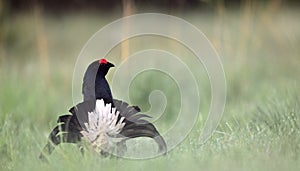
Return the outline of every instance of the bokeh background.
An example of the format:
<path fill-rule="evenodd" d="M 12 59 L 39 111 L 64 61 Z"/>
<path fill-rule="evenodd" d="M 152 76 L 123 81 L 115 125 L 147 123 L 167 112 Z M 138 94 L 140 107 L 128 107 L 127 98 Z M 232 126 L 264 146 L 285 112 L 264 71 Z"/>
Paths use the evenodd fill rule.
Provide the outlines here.
<path fill-rule="evenodd" d="M 0 170 L 101 170 L 154 170 L 180 170 L 184 169 L 211 170 L 300 170 L 300 95 L 299 91 L 300 59 L 300 2 L 291 0 L 174 0 L 147 1 L 135 0 L 112 1 L 108 0 L 96 1 L 71 0 L 59 1 L 33 0 L 29 1 L 13 0 L 0 0 Z M 142 161 L 100 157 L 89 151 L 83 158 L 75 145 L 61 145 L 49 159 L 49 164 L 41 163 L 37 157 L 47 140 L 48 134 L 56 123 L 57 116 L 66 113 L 73 104 L 72 95 L 72 84 L 73 70 L 78 56 L 83 46 L 92 35 L 102 27 L 119 18 L 134 14 L 147 12 L 155 12 L 173 15 L 185 19 L 201 30 L 213 44 L 220 56 L 224 67 L 227 83 L 227 102 L 223 118 L 213 136 L 204 144 L 198 144 L 198 138 L 206 118 L 210 103 L 210 87 L 205 71 L 197 77 L 197 82 L 202 85 L 199 89 L 202 101 L 197 124 L 185 141 L 167 155 L 158 158 Z M 179 102 L 177 88 L 172 80 L 156 72 L 147 72 L 137 78 L 130 88 L 131 100 L 146 112 L 150 107 L 148 97 L 152 90 L 159 89 L 164 92 L 168 100 L 168 104 L 162 118 L 155 124 L 161 132 L 169 128 L 176 117 Z M 163 49 L 179 55 L 192 69 L 198 67 L 189 62 L 191 54 L 179 44 L 171 40 L 153 36 L 146 36 L 124 42 L 112 50 L 108 56 L 116 65 L 126 60 L 127 56 L 139 50 L 147 48 Z M 108 77 L 109 83 L 113 74 L 109 73 Z M 175 28 L 169 31 L 179 31 Z"/>

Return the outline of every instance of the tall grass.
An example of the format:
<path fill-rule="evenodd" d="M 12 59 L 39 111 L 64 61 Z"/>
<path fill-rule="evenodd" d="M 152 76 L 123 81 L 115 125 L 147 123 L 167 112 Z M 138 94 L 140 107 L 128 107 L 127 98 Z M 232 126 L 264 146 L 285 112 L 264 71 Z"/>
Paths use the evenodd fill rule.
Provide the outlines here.
<path fill-rule="evenodd" d="M 76 146 L 67 144 L 59 146 L 49 160 L 49 164 L 41 163 L 37 157 L 47 140 L 47 135 L 55 124 L 57 116 L 67 112 L 72 105 L 72 93 L 71 89 L 73 68 L 81 48 L 87 39 L 102 26 L 108 23 L 114 19 L 105 19 L 98 15 L 69 15 L 59 19 L 46 15 L 39 16 L 43 25 L 41 33 L 46 37 L 47 45 L 41 46 L 36 36 L 38 26 L 31 14 L 14 16 L 9 22 L 9 30 L 6 34 L 5 49 L 1 53 L 0 74 L 0 170 L 121 170 L 151 170 L 155 169 L 164 170 L 181 170 L 185 169 L 204 170 L 299 170 L 300 128 L 300 95 L 298 90 L 300 69 L 299 48 L 300 25 L 298 19 L 299 11 L 272 8 L 268 9 L 260 8 L 252 4 L 249 8 L 239 11 L 231 11 L 223 7 L 219 13 L 191 13 L 183 17 L 201 29 L 215 45 L 222 58 L 226 74 L 228 91 L 227 98 L 227 103 L 223 119 L 216 131 L 206 144 L 200 146 L 197 142 L 206 115 L 200 115 L 196 125 L 185 141 L 167 155 L 158 158 L 140 161 L 102 157 L 88 150 L 85 156 L 78 155 L 79 151 Z M 131 98 L 145 110 L 149 109 L 148 94 L 154 88 L 160 88 L 165 91 L 167 97 L 173 96 L 171 88 L 175 90 L 177 86 L 170 86 L 171 82 L 158 73 L 153 72 L 137 78 L 136 82 L 130 87 L 134 90 Z M 137 43 L 155 48 L 169 41 L 148 37 L 147 42 L 141 40 Z M 209 106 L 210 86 L 203 86 L 202 93 L 204 99 L 208 99 L 201 108 L 201 113 L 205 113 Z M 158 124 L 160 128 L 173 120 L 165 116 Z M 131 40 L 130 52 L 144 47 L 135 46 L 135 40 Z M 178 51 L 177 44 L 168 45 L 170 51 Z M 40 60 L 41 50 L 46 47 L 46 57 Z M 180 51 L 184 58 L 188 61 L 190 53 Z M 206 81 L 199 75 L 197 82 L 207 85 Z M 166 112 L 171 113 L 176 112 L 175 108 L 168 106 Z M 116 47 L 112 53 L 117 55 L 120 48 Z M 114 62 L 119 63 L 122 59 L 114 57 Z M 154 79 L 150 84 L 144 80 Z M 179 103 L 175 100 L 169 100 L 174 104 Z"/>

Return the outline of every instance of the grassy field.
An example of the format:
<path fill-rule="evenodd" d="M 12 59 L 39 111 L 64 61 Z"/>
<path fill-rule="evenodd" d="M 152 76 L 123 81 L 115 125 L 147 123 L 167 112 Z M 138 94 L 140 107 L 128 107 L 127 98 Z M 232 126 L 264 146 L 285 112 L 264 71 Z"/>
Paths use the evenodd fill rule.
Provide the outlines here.
<path fill-rule="evenodd" d="M 165 156 L 146 160 L 134 160 L 110 158 L 103 158 L 92 152 L 87 152 L 85 156 L 79 155 L 79 151 L 75 145 L 60 145 L 49 159 L 49 164 L 43 163 L 37 158 L 46 141 L 48 134 L 55 124 L 57 116 L 66 113 L 72 105 L 72 76 L 75 63 L 80 50 L 91 35 L 103 26 L 118 18 L 117 16 L 104 19 L 100 14 L 71 14 L 58 19 L 54 16 L 33 14 L 15 15 L 2 26 L 0 69 L 0 170 L 155 170 L 182 170 L 186 169 L 201 170 L 300 170 L 300 95 L 299 91 L 300 79 L 300 36 L 299 9 L 248 9 L 232 11 L 220 8 L 213 13 L 195 12 L 182 17 L 196 26 L 205 33 L 215 46 L 223 63 L 227 81 L 227 102 L 222 121 L 213 135 L 204 145 L 197 144 L 199 134 L 206 117 L 201 115 L 190 135 L 180 145 Z M 144 110 L 148 108 L 148 91 L 159 85 L 164 90 L 169 88 L 169 84 L 159 84 L 163 77 L 149 84 L 143 80 L 153 79 L 153 75 L 148 74 L 146 78 L 141 78 L 133 87 L 143 87 L 132 96 L 134 102 L 138 103 Z M 201 91 L 205 100 L 200 112 L 205 114 L 209 106 L 209 86 L 205 86 Z M 171 121 L 167 117 L 159 122 L 158 129 L 163 129 Z M 153 37 L 146 47 L 156 48 L 156 41 Z M 173 106 L 167 106 L 166 114 L 174 111 Z M 121 62 L 120 57 L 116 57 L 113 62 Z M 178 49 L 169 45 L 170 51 Z"/>

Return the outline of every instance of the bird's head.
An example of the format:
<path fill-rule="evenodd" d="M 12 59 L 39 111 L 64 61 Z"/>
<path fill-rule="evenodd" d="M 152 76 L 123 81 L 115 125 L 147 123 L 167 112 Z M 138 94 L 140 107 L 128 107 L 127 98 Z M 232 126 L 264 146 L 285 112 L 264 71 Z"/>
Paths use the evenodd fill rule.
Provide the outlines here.
<path fill-rule="evenodd" d="M 97 62 L 101 65 L 99 66 L 110 68 L 110 67 L 114 67 L 114 64 L 113 64 L 109 62 L 104 58 L 101 59 Z"/>
<path fill-rule="evenodd" d="M 98 61 L 99 65 L 98 72 L 99 73 L 104 76 L 107 74 L 108 70 L 112 67 L 114 67 L 114 64 L 113 64 L 109 62 L 104 58 L 103 58 Z"/>

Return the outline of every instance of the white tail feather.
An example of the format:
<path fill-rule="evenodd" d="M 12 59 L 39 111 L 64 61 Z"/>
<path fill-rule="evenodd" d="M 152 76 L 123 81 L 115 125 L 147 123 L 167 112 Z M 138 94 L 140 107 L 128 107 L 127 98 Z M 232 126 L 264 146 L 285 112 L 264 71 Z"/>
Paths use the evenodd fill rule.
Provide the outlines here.
<path fill-rule="evenodd" d="M 115 108 L 111 108 L 111 104 L 105 104 L 102 98 L 101 100 L 97 100 L 96 103 L 95 110 L 91 112 L 88 112 L 88 123 L 84 123 L 85 127 L 86 127 L 81 133 L 83 136 L 91 145 L 97 152 L 99 152 L 103 150 L 108 150 L 111 143 L 115 142 L 115 136 L 118 135 L 123 128 L 125 124 L 123 122 L 125 118 L 123 116 L 118 122 L 119 112 Z"/>

